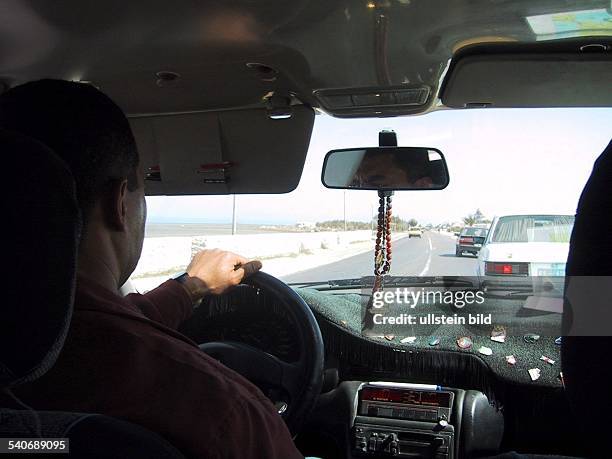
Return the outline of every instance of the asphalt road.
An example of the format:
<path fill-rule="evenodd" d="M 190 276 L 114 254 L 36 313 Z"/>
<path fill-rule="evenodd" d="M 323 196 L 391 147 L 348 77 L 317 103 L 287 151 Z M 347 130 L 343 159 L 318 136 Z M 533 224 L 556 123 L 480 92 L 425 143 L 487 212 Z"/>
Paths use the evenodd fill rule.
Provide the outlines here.
<path fill-rule="evenodd" d="M 436 232 L 426 231 L 421 238 L 403 238 L 393 242 L 391 275 L 428 276 L 448 275 L 453 276 L 476 276 L 476 257 L 469 255 L 455 257 L 455 249 L 456 239 Z M 373 275 L 373 250 L 368 252 L 315 268 L 282 277 L 285 282 L 303 282 L 353 278 Z"/>

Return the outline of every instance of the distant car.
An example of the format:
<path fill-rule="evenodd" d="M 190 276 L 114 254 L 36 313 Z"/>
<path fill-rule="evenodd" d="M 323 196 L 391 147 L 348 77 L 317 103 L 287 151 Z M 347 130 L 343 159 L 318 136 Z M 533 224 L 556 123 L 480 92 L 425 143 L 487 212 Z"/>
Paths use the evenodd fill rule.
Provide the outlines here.
<path fill-rule="evenodd" d="M 408 234 L 409 238 L 416 237 L 422 238 L 423 231 L 422 228 L 418 227 L 412 227 L 408 230 Z"/>
<path fill-rule="evenodd" d="M 528 286 L 532 284 L 531 276 L 539 276 L 560 277 L 565 276 L 565 267 L 569 249 L 569 241 L 574 222 L 574 216 L 548 214 L 544 215 L 510 215 L 497 217 L 493 220 L 487 237 L 478 257 L 477 272 L 481 288 L 489 286 Z"/>
<path fill-rule="evenodd" d="M 488 232 L 486 228 L 478 227 L 465 227 L 459 234 L 456 245 L 456 256 L 461 257 L 465 251 L 477 256 L 485 240 Z"/>

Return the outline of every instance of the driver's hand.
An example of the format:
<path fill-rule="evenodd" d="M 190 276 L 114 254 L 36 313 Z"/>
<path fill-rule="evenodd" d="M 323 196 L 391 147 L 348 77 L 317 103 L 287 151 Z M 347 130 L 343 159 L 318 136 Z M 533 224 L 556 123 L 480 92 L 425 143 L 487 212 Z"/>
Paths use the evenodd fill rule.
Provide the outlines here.
<path fill-rule="evenodd" d="M 234 253 L 217 249 L 203 250 L 197 253 L 193 258 L 187 269 L 187 272 L 190 278 L 186 284 L 187 289 L 189 290 L 193 300 L 197 301 L 207 294 L 220 294 L 224 292 L 229 288 L 239 284 L 243 278 L 253 274 L 261 269 L 262 265 L 260 261 L 256 260 L 250 261 L 243 257 Z"/>

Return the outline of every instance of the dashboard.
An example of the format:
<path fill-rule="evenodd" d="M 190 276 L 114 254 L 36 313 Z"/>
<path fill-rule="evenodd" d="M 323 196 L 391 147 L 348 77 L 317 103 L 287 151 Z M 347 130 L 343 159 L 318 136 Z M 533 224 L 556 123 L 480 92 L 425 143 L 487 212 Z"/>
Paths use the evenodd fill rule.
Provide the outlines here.
<path fill-rule="evenodd" d="M 566 399 L 559 388 L 524 384 L 501 377 L 482 359 L 472 353 L 442 349 L 401 348 L 391 343 L 366 339 L 350 326 L 350 317 L 359 311 L 349 309 L 358 303 L 345 300 L 345 296 L 304 291 L 300 293 L 311 307 L 320 326 L 325 346 L 326 365 L 324 387 L 314 411 L 295 441 L 304 455 L 331 458 L 403 457 L 449 459 L 495 454 L 501 447 L 527 451 L 568 452 L 573 438 Z M 213 341 L 237 341 L 249 344 L 286 361 L 297 361 L 299 349 L 290 320 L 282 306 L 266 295 L 248 286 L 240 286 L 225 295 L 208 298 L 179 330 L 199 343 Z"/>

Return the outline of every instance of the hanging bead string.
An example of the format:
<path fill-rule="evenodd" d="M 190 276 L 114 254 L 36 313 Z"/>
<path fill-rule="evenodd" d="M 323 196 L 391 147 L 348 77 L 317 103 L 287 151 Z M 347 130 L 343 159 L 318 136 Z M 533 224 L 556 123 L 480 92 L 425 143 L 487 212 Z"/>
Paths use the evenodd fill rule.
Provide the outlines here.
<path fill-rule="evenodd" d="M 383 276 L 389 273 L 391 265 L 392 252 L 391 237 L 391 225 L 392 211 L 391 196 L 381 196 L 379 199 L 378 218 L 376 242 L 375 249 L 375 266 L 374 270 L 375 278 L 373 292 L 379 291 L 382 287 Z"/>

